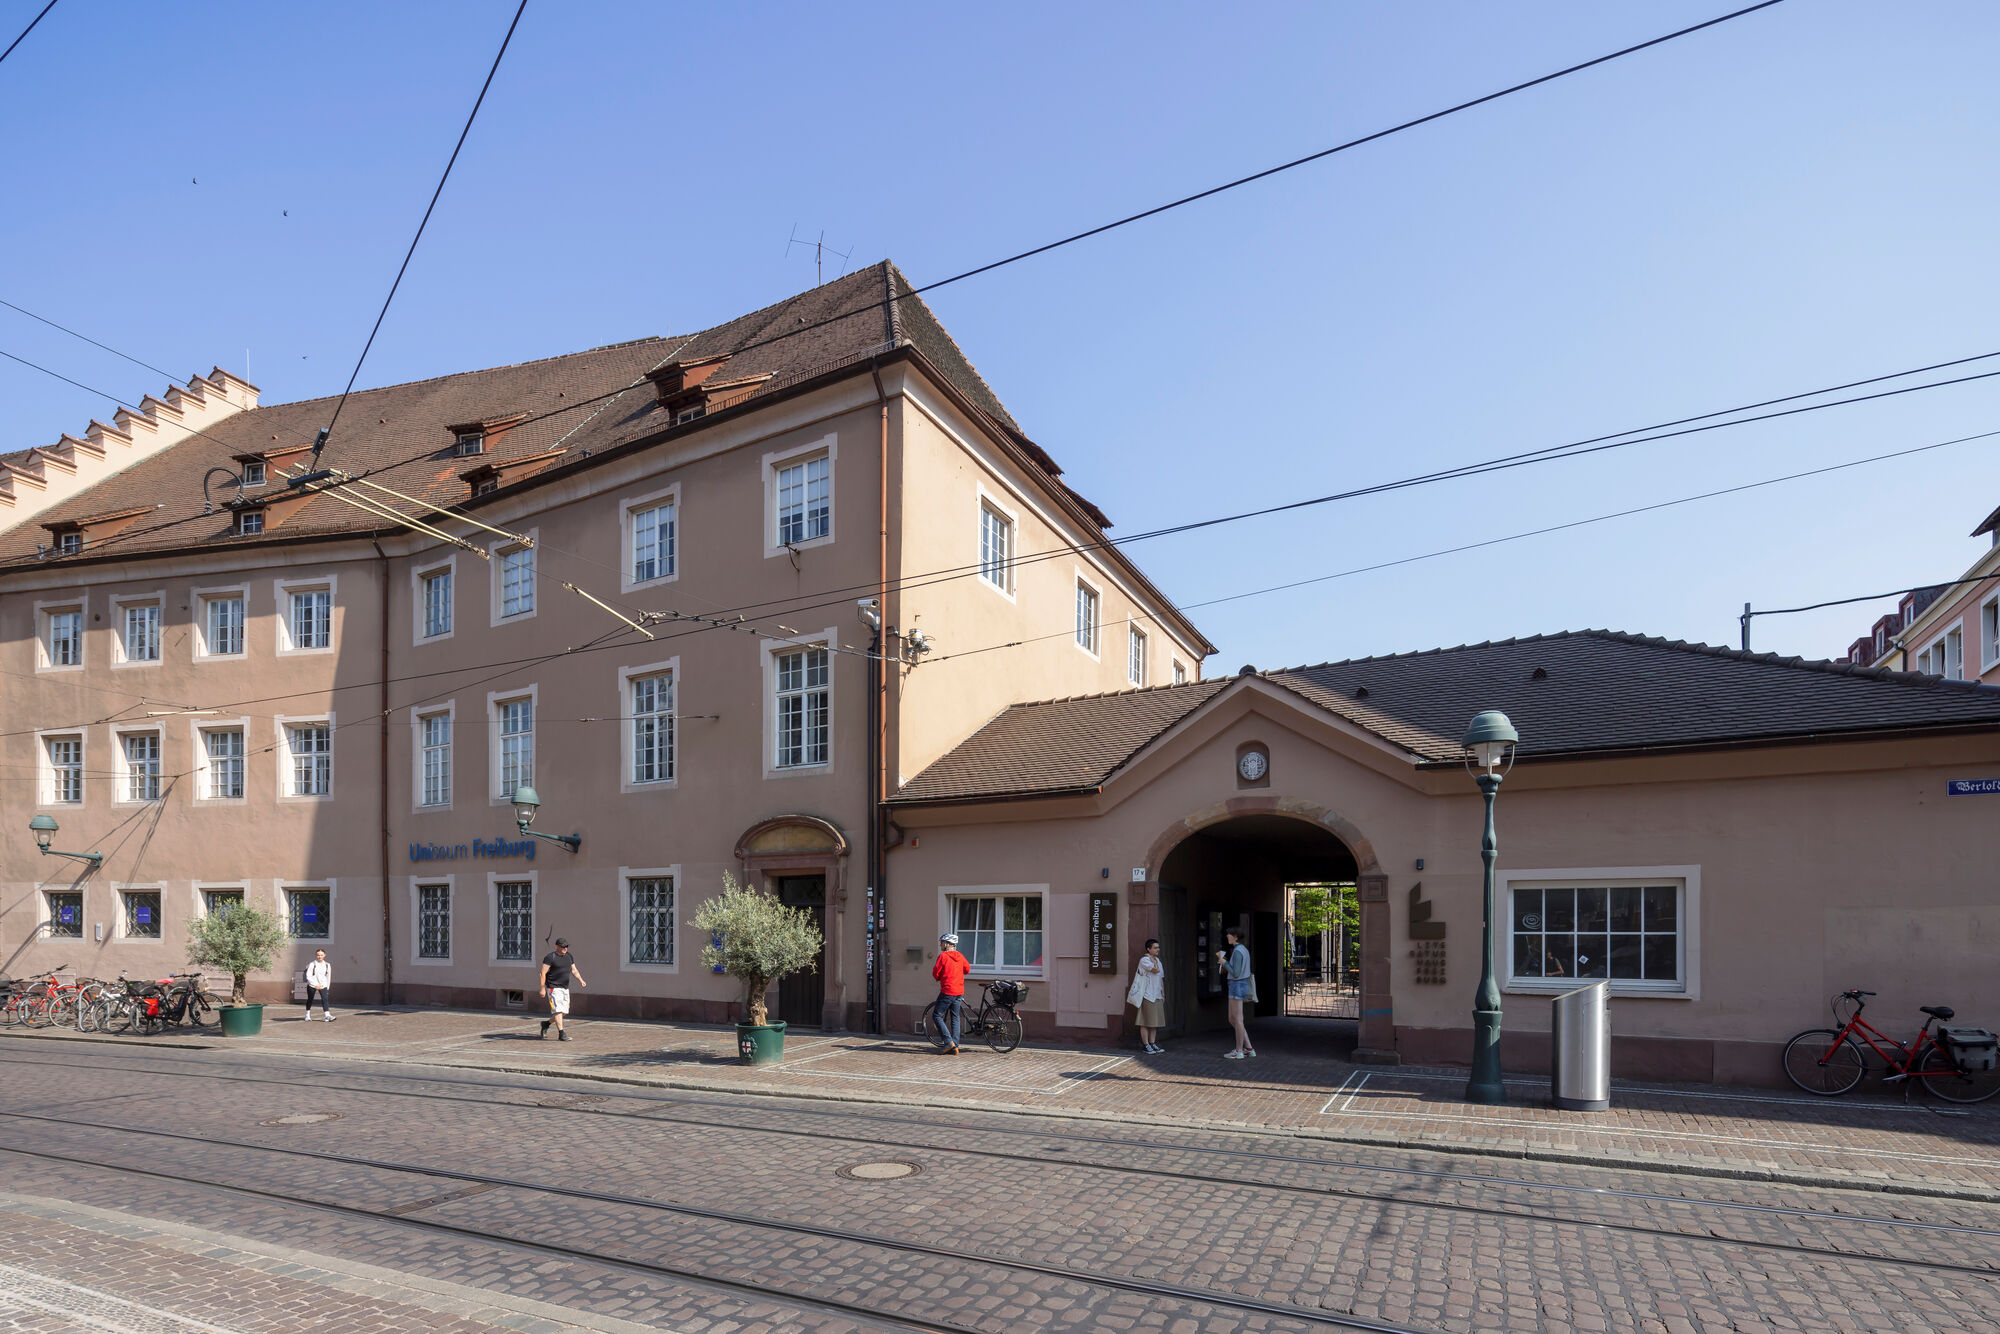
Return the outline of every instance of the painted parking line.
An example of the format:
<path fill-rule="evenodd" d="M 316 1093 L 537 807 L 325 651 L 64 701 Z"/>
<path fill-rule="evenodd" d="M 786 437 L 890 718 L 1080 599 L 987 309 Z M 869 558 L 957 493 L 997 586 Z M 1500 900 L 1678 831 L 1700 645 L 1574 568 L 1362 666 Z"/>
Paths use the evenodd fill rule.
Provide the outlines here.
<path fill-rule="evenodd" d="M 1345 1093 L 1361 1072 L 1357 1070 L 1351 1072 L 1333 1092 L 1319 1110 L 1318 1115 L 1328 1115 L 1335 1102 Z"/>

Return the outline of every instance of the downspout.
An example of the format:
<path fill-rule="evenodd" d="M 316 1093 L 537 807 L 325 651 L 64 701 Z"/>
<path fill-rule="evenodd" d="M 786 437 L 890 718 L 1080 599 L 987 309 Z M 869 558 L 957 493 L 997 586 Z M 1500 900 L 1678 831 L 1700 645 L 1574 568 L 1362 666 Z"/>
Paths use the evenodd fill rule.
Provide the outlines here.
<path fill-rule="evenodd" d="M 879 371 L 879 364 L 871 357 L 871 372 L 877 393 L 879 418 L 878 579 L 875 634 L 871 645 L 868 708 L 869 739 L 867 980 L 868 984 L 867 1032 L 878 1035 L 886 1031 L 886 968 L 882 945 L 886 935 L 886 873 L 882 810 L 886 789 L 887 600 L 889 523 L 889 402 Z"/>
<path fill-rule="evenodd" d="M 391 717 L 389 705 L 391 568 L 389 559 L 377 540 L 370 539 L 381 562 L 382 580 L 380 604 L 380 673 L 379 698 L 381 729 L 379 749 L 378 798 L 380 825 L 380 851 L 383 961 L 382 1004 L 393 1004 L 393 927 L 389 817 L 389 787 L 390 769 L 389 744 Z"/>

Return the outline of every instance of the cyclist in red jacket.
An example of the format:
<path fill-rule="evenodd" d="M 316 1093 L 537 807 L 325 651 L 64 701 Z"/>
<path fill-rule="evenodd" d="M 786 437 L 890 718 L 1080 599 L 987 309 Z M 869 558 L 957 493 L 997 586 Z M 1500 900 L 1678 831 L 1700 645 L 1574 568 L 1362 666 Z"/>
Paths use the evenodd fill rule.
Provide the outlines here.
<path fill-rule="evenodd" d="M 971 967 L 969 961 L 956 949 L 958 935 L 946 932 L 940 938 L 941 949 L 933 967 L 933 977 L 939 982 L 940 992 L 936 1011 L 938 1023 L 942 1026 L 948 1044 L 941 1054 L 958 1054 L 966 979 Z"/>

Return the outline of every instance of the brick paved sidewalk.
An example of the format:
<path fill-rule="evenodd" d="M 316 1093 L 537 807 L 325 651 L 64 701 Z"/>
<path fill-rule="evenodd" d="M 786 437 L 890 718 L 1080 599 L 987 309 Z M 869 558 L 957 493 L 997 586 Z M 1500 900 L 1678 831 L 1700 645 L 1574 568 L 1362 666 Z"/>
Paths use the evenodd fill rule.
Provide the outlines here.
<path fill-rule="evenodd" d="M 1373 1144 L 1861 1188 L 2000 1201 L 2000 1104 L 1948 1108 L 1926 1097 L 1867 1091 L 1836 1100 L 1777 1090 L 1618 1084 L 1608 1113 L 1573 1113 L 1551 1108 L 1546 1078 L 1509 1079 L 1509 1104 L 1492 1108 L 1462 1102 L 1463 1071 L 1353 1065 L 1296 1048 L 1240 1062 L 1220 1060 L 1224 1039 L 1188 1039 L 1163 1056 L 1126 1049 L 1034 1046 L 1003 1055 L 980 1051 L 942 1058 L 917 1039 L 800 1031 L 792 1034 L 779 1067 L 740 1066 L 732 1030 L 574 1018 L 570 1043 L 538 1040 L 534 1016 L 430 1009 L 350 1010 L 334 1024 L 300 1021 L 290 1007 L 272 1007 L 258 1039 L 171 1036 L 150 1041 L 280 1056 L 309 1056 L 605 1080 L 624 1084 L 1107 1119 L 1138 1124 L 1243 1129 Z M 0 1030 L 0 1036 L 49 1037 L 53 1031 Z"/>

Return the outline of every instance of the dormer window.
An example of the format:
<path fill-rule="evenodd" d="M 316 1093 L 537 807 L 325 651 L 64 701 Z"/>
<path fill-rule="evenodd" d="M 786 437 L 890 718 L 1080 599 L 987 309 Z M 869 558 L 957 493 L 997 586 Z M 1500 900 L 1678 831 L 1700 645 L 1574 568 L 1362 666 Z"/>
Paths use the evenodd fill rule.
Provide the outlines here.
<path fill-rule="evenodd" d="M 83 534 L 79 531 L 57 533 L 55 547 L 57 555 L 77 554 L 83 550 L 84 541 Z"/>
<path fill-rule="evenodd" d="M 477 498 L 497 491 L 499 484 L 498 475 L 486 475 L 472 482 L 472 495 Z"/>
<path fill-rule="evenodd" d="M 242 478 L 244 487 L 260 487 L 266 485 L 267 480 L 266 463 L 262 461 L 247 462 L 243 465 Z"/>
<path fill-rule="evenodd" d="M 244 509 L 237 514 L 236 531 L 238 535 L 255 535 L 263 533 L 265 525 L 265 515 L 261 509 Z"/>
<path fill-rule="evenodd" d="M 484 454 L 485 431 L 461 432 L 456 436 L 452 452 L 454 457 L 472 457 Z"/>
<path fill-rule="evenodd" d="M 698 403 L 692 406 L 684 408 L 677 412 L 674 417 L 674 425 L 678 426 L 698 419 L 706 415 L 707 408 L 705 403 Z"/>

